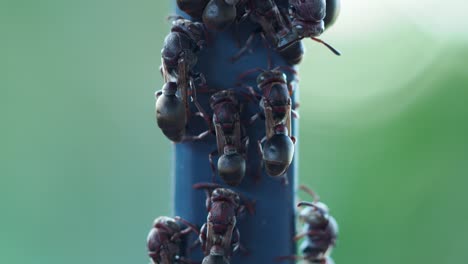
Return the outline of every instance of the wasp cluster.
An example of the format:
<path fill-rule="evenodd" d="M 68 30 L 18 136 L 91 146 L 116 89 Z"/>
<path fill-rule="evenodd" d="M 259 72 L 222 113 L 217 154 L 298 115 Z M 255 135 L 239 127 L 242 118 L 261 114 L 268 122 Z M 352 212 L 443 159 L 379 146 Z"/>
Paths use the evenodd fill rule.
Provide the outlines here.
<path fill-rule="evenodd" d="M 204 264 L 228 264 L 232 254 L 241 248 L 240 241 L 240 234 L 236 224 L 239 217 L 243 215 L 246 208 L 252 215 L 254 211 L 254 204 L 245 199 L 241 199 L 239 194 L 227 188 L 223 188 L 219 185 L 212 183 L 200 183 L 193 186 L 196 189 L 205 190 L 207 198 L 206 201 L 206 207 L 208 213 L 206 222 L 198 229 L 195 225 L 180 217 L 171 218 L 167 217 L 160 217 L 155 220 L 153 227 L 148 236 L 147 243 L 150 257 L 154 263 L 162 264 L 183 263 L 200 263 L 183 257 L 181 251 L 182 239 L 192 232 L 196 233 L 199 239 L 192 245 L 190 251 L 199 245 L 205 256 L 202 262 Z"/>
<path fill-rule="evenodd" d="M 206 190 L 207 196 L 206 205 L 208 213 L 207 222 L 200 228 L 179 217 L 172 218 L 164 217 L 157 218 L 148 237 L 149 254 L 154 263 L 200 263 L 186 258 L 181 248 L 186 236 L 193 232 L 199 235 L 198 242 L 204 255 L 203 264 L 228 263 L 233 253 L 242 248 L 236 222 L 246 207 L 253 214 L 253 205 L 237 193 L 214 183 L 219 176 L 226 185 L 233 187 L 240 185 L 245 177 L 248 148 L 250 141 L 245 128 L 263 119 L 265 136 L 255 143 L 261 162 L 261 166 L 269 176 L 282 179 L 287 183 L 285 175 L 293 160 L 296 140 L 292 134 L 292 118 L 297 117 L 295 110 L 296 106 L 292 101 L 293 88 L 285 73 L 296 74 L 293 66 L 301 61 L 304 51 L 301 40 L 308 38 L 321 43 L 339 56 L 338 51 L 317 37 L 334 22 L 339 12 L 339 0 L 176 0 L 179 8 L 191 18 L 173 17 L 171 31 L 165 39 L 162 51 L 161 68 L 164 84 L 162 90 L 156 93 L 156 118 L 158 126 L 168 139 L 176 143 L 203 140 L 210 136 L 216 137 L 216 148 L 208 156 L 213 174 L 213 183 L 196 184 L 193 188 Z M 290 66 L 273 67 L 269 57 L 267 69 L 248 69 L 238 77 L 238 89 L 214 90 L 208 86 L 204 72 L 196 70 L 200 53 L 210 45 L 211 33 L 221 31 L 248 20 L 258 26 L 230 60 L 235 63 L 249 51 L 255 36 L 261 36 L 264 45 L 280 54 Z M 305 231 L 292 240 L 304 239 L 301 256 L 278 256 L 277 261 L 302 259 L 308 263 L 333 263 L 328 256 L 336 238 L 336 224 L 324 204 L 315 201 L 311 203 L 301 203 L 300 206 L 308 206 L 299 214 L 304 223 Z M 203 118 L 206 129 L 196 134 L 187 133 L 189 121 L 196 117 Z M 255 104 L 259 111 L 244 118 L 245 101 Z M 253 74 L 257 74 L 256 87 L 247 86 L 241 80 Z M 208 95 L 209 109 L 204 109 L 197 97 L 201 94 Z M 217 164 L 213 162 L 218 155 Z"/>
<path fill-rule="evenodd" d="M 198 183 L 193 186 L 194 189 L 205 190 L 207 215 L 206 221 L 200 228 L 186 220 L 178 216 L 174 218 L 166 217 L 157 217 L 147 239 L 147 245 L 150 257 L 155 264 L 201 263 L 184 257 L 186 253 L 182 252 L 182 248 L 187 249 L 187 245 L 183 246 L 183 239 L 192 232 L 198 234 L 198 239 L 189 247 L 188 252 L 199 246 L 205 256 L 201 264 L 228 264 L 231 257 L 235 252 L 243 251 L 248 254 L 248 250 L 240 244 L 240 234 L 237 224 L 238 219 L 244 216 L 246 211 L 253 215 L 255 211 L 255 202 L 249 201 L 237 192 L 214 183 Z M 299 187 L 314 197 L 313 202 L 299 202 L 297 207 L 306 207 L 298 213 L 299 219 L 303 224 L 303 230 L 291 239 L 294 243 L 302 239 L 301 248 L 302 255 L 279 256 L 273 261 L 280 262 L 290 260 L 301 260 L 307 264 L 335 264 L 330 256 L 332 249 L 335 245 L 338 232 L 338 226 L 335 219 L 329 214 L 329 210 L 325 203 L 320 202 L 318 197 L 312 190 L 305 186 Z"/>

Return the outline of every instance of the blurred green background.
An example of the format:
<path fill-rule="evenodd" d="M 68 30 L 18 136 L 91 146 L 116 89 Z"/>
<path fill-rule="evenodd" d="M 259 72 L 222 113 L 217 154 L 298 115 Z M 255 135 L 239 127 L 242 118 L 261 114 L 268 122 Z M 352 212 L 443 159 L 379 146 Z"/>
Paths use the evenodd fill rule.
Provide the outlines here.
<path fill-rule="evenodd" d="M 169 192 L 170 180 L 171 145 L 159 132 L 153 119 L 154 91 L 162 87 L 158 72 L 159 54 L 169 24 L 164 21 L 170 7 L 168 1 L 71 0 L 2 0 L 0 7 L 0 264 L 39 263 L 49 264 L 70 263 L 147 263 L 145 244 L 146 235 L 155 216 L 169 213 L 171 197 Z M 301 67 L 300 179 L 318 191 L 340 223 L 339 244 L 333 255 L 338 264 L 433 263 L 467 263 L 468 216 L 465 193 L 468 186 L 468 69 L 468 22 L 463 12 L 468 6 L 465 2 L 416 1 L 390 0 L 374 1 L 345 1 L 340 19 L 323 37 L 345 54 L 337 58 L 318 44 L 307 42 L 307 55 Z"/>

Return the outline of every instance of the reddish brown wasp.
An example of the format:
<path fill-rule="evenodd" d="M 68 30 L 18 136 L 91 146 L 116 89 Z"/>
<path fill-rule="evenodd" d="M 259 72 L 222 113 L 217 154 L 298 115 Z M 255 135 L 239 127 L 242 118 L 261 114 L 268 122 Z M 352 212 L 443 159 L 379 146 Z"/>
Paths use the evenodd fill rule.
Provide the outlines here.
<path fill-rule="evenodd" d="M 213 156 L 217 154 L 220 155 L 217 165 L 217 171 L 225 183 L 231 186 L 236 186 L 240 184 L 245 175 L 246 167 L 245 157 L 248 144 L 248 137 L 244 136 L 243 128 L 241 126 L 240 115 L 241 107 L 235 91 L 233 90 L 222 90 L 212 95 L 210 99 L 210 104 L 213 114 L 211 119 L 196 100 L 196 95 L 194 102 L 199 110 L 198 114 L 204 118 L 208 125 L 209 129 L 196 136 L 187 137 L 183 140 L 200 140 L 213 133 L 216 135 L 217 149 L 209 154 L 209 159 L 213 172 L 214 177 L 216 173 L 216 168 L 213 161 Z"/>
<path fill-rule="evenodd" d="M 295 31 L 297 38 L 295 41 L 298 41 L 305 38 L 309 38 L 324 45 L 328 48 L 335 54 L 339 56 L 341 53 L 333 47 L 324 41 L 317 38 L 319 36 L 324 32 L 325 28 L 325 24 L 324 20 L 327 14 L 326 6 L 327 2 L 324 0 L 290 0 L 289 13 L 289 17 L 290 25 L 293 31 Z M 333 9 L 328 12 L 335 12 Z"/>
<path fill-rule="evenodd" d="M 255 31 L 250 35 L 245 44 L 232 59 L 234 61 L 240 58 L 249 48 L 252 44 L 256 34 L 260 34 L 261 37 L 266 40 L 273 49 L 277 50 L 280 54 L 289 64 L 293 65 L 300 62 L 304 52 L 304 48 L 300 41 L 305 38 L 309 38 L 324 45 L 337 55 L 342 54 L 323 40 L 317 38 L 325 29 L 325 24 L 324 20 L 326 12 L 326 4 L 325 0 L 290 0 L 288 9 L 279 8 L 275 1 L 269 0 L 252 0 L 248 2 L 248 6 L 246 14 L 254 21 L 260 25 L 261 31 Z M 329 11 L 336 16 L 336 8 Z"/>
<path fill-rule="evenodd" d="M 264 70 L 259 68 L 248 71 L 239 77 L 241 79 L 252 73 L 259 71 L 261 72 L 257 78 L 257 85 L 261 92 L 261 96 L 257 94 L 252 87 L 244 86 L 257 98 L 261 111 L 250 118 L 252 123 L 260 117 L 265 119 L 265 137 L 258 142 L 259 151 L 262 156 L 263 164 L 268 175 L 275 177 L 283 175 L 289 167 L 293 159 L 295 139 L 292 135 L 291 119 L 293 115 L 296 115 L 293 109 L 291 97 L 292 91 L 292 85 L 288 84 L 286 75 L 280 67 L 270 70 Z M 295 73 L 293 69 L 288 67 L 287 69 Z"/>
<path fill-rule="evenodd" d="M 184 220 L 179 217 L 173 218 L 163 216 L 155 219 L 153 226 L 148 236 L 147 241 L 148 253 L 154 264 L 169 264 L 178 263 L 195 264 L 196 262 L 186 259 L 181 256 L 180 247 L 183 237 L 187 235 L 191 232 L 198 232 L 197 228 L 193 225 Z M 188 226 L 184 229 L 181 227 L 183 223 Z"/>
<path fill-rule="evenodd" d="M 240 233 L 236 226 L 238 217 L 242 214 L 246 208 L 252 215 L 254 211 L 253 205 L 245 200 L 246 206 L 242 205 L 240 195 L 229 189 L 223 188 L 219 185 L 210 183 L 201 183 L 193 185 L 195 189 L 205 189 L 207 196 L 206 205 L 208 213 L 207 222 L 202 226 L 199 238 L 205 257 L 202 263 L 207 264 L 228 264 L 231 256 L 235 252 L 240 248 Z"/>
<path fill-rule="evenodd" d="M 166 136 L 171 140 L 175 142 L 181 141 L 185 133 L 185 126 L 190 113 L 188 104 L 189 102 L 189 91 L 190 83 L 195 79 L 204 79 L 202 75 L 193 71 L 193 68 L 197 62 L 197 55 L 202 48 L 205 42 L 205 30 L 203 24 L 197 22 L 193 22 L 182 18 L 177 18 L 173 22 L 170 34 L 165 39 L 162 51 L 162 62 L 161 69 L 165 84 L 163 91 L 156 94 L 157 99 L 156 104 L 156 117 L 158 125 Z M 175 95 L 178 91 L 179 96 Z M 184 111 L 180 111 L 183 107 Z"/>

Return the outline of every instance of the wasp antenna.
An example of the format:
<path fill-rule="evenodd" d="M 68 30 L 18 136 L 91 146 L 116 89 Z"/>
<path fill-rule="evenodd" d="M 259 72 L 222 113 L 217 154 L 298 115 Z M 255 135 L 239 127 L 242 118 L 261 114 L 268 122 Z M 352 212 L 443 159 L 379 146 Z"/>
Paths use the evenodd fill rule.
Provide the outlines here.
<path fill-rule="evenodd" d="M 340 56 L 341 56 L 341 52 L 336 49 L 329 44 L 322 40 L 314 37 L 311 37 L 311 39 L 324 45 L 332 51 L 335 55 Z"/>
<path fill-rule="evenodd" d="M 199 231 L 197 227 L 193 224 L 183 218 L 179 216 L 175 216 L 174 219 L 181 222 L 192 229 L 195 233 L 199 234 Z"/>
<path fill-rule="evenodd" d="M 293 75 L 296 76 L 298 73 L 295 68 L 290 66 L 284 65 L 280 66 L 279 66 L 274 69 L 277 70 L 282 70 L 287 71 Z"/>
<path fill-rule="evenodd" d="M 305 206 L 309 206 L 314 208 L 314 209 L 318 211 L 323 215 L 327 214 L 326 213 L 322 208 L 318 207 L 315 203 L 306 202 L 302 201 L 304 202 L 299 202 L 297 205 L 297 207 Z"/>
<path fill-rule="evenodd" d="M 253 73 L 260 72 L 265 72 L 265 70 L 261 68 L 258 67 L 247 71 L 246 71 L 238 76 L 238 79 L 241 80 L 245 78 L 249 75 Z"/>
<path fill-rule="evenodd" d="M 266 38 L 265 34 L 262 32 L 261 31 L 260 35 L 264 46 L 266 51 L 267 51 L 267 69 L 271 69 L 273 67 L 273 63 L 272 59 L 271 50 L 267 39 Z"/>
<path fill-rule="evenodd" d="M 196 183 L 198 184 L 194 184 L 193 187 L 195 189 L 212 189 L 221 188 L 222 186 L 218 184 L 214 183 Z"/>
<path fill-rule="evenodd" d="M 244 204 L 247 210 L 250 214 L 250 215 L 254 215 L 255 213 L 256 201 L 254 200 L 250 201 L 243 195 L 239 193 L 237 193 L 237 194 L 241 200 Z"/>
<path fill-rule="evenodd" d="M 161 65 L 160 70 L 164 81 L 166 84 L 169 80 L 169 78 L 167 68 L 163 58 L 161 58 Z"/>
<path fill-rule="evenodd" d="M 308 187 L 304 185 L 301 185 L 299 186 L 300 190 L 301 190 L 309 194 L 314 200 L 314 202 L 318 202 L 320 199 L 320 198 L 313 190 Z"/>
<path fill-rule="evenodd" d="M 297 205 L 297 207 L 306 206 L 315 207 L 313 208 L 318 208 L 316 204 L 309 202 L 301 201 L 303 202 L 299 202 Z"/>

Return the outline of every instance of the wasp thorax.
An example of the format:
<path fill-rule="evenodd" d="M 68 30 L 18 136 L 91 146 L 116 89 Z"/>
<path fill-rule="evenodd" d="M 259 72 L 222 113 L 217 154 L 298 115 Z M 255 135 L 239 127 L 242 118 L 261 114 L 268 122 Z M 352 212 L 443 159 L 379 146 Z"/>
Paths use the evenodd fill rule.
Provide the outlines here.
<path fill-rule="evenodd" d="M 271 138 L 267 140 L 263 149 L 263 160 L 265 164 L 265 169 L 268 175 L 275 177 L 283 175 L 289 167 L 292 161 L 294 154 L 294 144 L 290 137 L 285 134 L 274 134 Z"/>
<path fill-rule="evenodd" d="M 226 146 L 224 150 L 224 154 L 218 159 L 218 171 L 220 176 L 223 180 L 227 184 L 231 186 L 235 186 L 239 185 L 244 177 L 246 168 L 246 163 L 244 158 L 238 153 L 236 149 L 230 146 Z"/>
<path fill-rule="evenodd" d="M 210 105 L 212 109 L 216 108 L 216 106 L 222 103 L 231 103 L 235 105 L 239 104 L 238 103 L 237 98 L 236 100 L 235 92 L 231 90 L 223 90 L 213 94 L 210 98 Z"/>
<path fill-rule="evenodd" d="M 180 231 L 180 227 L 174 219 L 169 217 L 163 216 L 162 216 L 155 219 L 153 225 L 156 228 L 160 228 L 162 225 L 165 229 L 170 230 L 173 232 L 177 232 Z"/>
<path fill-rule="evenodd" d="M 256 81 L 258 86 L 261 87 L 271 82 L 277 82 L 286 83 L 287 81 L 287 76 L 283 72 L 275 70 L 270 70 L 272 71 L 266 71 L 259 74 Z"/>
<path fill-rule="evenodd" d="M 171 31 L 183 33 L 188 35 L 193 41 L 197 42 L 204 39 L 205 37 L 205 29 L 202 23 L 198 22 L 194 22 L 186 19 L 181 18 L 174 21 L 173 20 L 173 25 Z"/>
<path fill-rule="evenodd" d="M 235 192 L 227 188 L 218 188 L 214 190 L 212 194 L 212 201 L 223 201 L 227 199 L 228 200 L 237 207 L 240 203 L 240 199 L 239 195 Z"/>
<path fill-rule="evenodd" d="M 169 82 L 164 85 L 163 90 L 163 94 L 157 98 L 156 103 L 156 115 L 157 123 L 166 137 L 173 141 L 177 142 L 181 140 L 185 133 L 186 115 L 185 106 L 181 99 L 176 96 L 177 84 L 173 82 Z"/>

